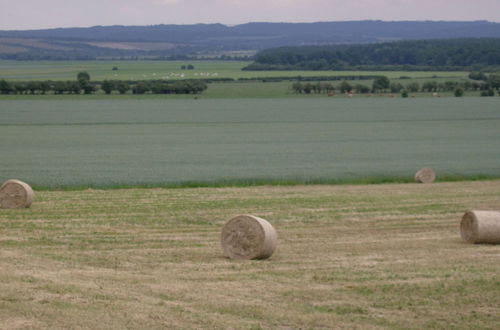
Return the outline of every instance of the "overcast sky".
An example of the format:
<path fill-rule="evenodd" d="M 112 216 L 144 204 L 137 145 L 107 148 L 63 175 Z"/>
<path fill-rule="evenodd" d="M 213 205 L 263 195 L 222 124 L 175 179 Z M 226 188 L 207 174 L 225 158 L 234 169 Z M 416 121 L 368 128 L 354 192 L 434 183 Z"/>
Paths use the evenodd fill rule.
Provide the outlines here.
<path fill-rule="evenodd" d="M 464 21 L 485 20 L 500 22 L 500 0 L 322 0 L 0 0 L 0 30 L 33 29 L 61 27 L 85 27 L 97 25 L 144 25 L 167 24 L 220 23 L 230 25 L 251 22 L 303 22 L 361 20 L 367 19 L 388 20 L 460 20 Z"/>

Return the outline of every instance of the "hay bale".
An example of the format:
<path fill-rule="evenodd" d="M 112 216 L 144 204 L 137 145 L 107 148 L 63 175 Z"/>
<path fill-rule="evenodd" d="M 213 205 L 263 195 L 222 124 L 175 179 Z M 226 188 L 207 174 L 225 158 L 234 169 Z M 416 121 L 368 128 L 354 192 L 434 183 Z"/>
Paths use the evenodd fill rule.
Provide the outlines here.
<path fill-rule="evenodd" d="M 225 255 L 232 259 L 265 259 L 270 257 L 276 249 L 277 243 L 277 234 L 273 226 L 267 221 L 258 217 L 250 215 L 240 215 L 226 222 L 222 230 L 221 237 L 221 244 Z"/>
<path fill-rule="evenodd" d="M 415 181 L 418 183 L 431 183 L 435 181 L 436 176 L 434 170 L 431 168 L 422 168 L 422 169 L 418 171 L 415 175 Z"/>
<path fill-rule="evenodd" d="M 33 201 L 34 193 L 31 187 L 27 184 L 21 181 L 17 180 L 7 180 L 0 188 L 0 207 L 9 209 L 14 208 L 29 208 Z"/>
<path fill-rule="evenodd" d="M 500 212 L 490 211 L 467 211 L 462 218 L 460 226 L 462 238 L 467 242 L 475 244 L 480 243 L 500 244 Z"/>

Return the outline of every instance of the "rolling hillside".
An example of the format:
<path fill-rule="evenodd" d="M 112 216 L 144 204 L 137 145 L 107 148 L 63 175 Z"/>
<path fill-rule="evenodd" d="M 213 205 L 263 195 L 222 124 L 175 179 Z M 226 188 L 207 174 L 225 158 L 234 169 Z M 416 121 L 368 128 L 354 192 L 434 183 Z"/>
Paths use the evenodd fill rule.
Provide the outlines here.
<path fill-rule="evenodd" d="M 465 22 L 404 21 L 398 22 L 367 21 L 351 21 L 345 22 L 293 23 L 251 23 L 233 26 L 218 24 L 132 26 L 98 26 L 87 28 L 64 28 L 41 30 L 11 31 L 0 31 L 0 59 L 82 59 L 152 57 L 166 57 L 190 55 L 238 57 L 252 55 L 257 51 L 273 47 L 286 46 L 346 44 L 355 44 L 402 40 L 457 38 L 484 37 L 500 37 L 500 24 L 485 21 Z"/>

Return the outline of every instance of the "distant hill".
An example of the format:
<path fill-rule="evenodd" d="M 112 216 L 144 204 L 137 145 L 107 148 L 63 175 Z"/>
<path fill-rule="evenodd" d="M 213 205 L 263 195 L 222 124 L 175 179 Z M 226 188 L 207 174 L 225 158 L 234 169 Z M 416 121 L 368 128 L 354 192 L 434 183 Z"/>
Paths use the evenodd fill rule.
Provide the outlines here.
<path fill-rule="evenodd" d="M 261 51 L 255 57 L 255 62 L 243 70 L 346 70 L 355 69 L 386 70 L 390 69 L 397 70 L 453 70 L 476 69 L 500 67 L 500 38 L 459 38 L 457 39 L 416 40 L 357 45 L 311 46 L 280 47 Z"/>
<path fill-rule="evenodd" d="M 87 28 L 63 28 L 40 30 L 14 31 L 0 31 L 0 58 L 7 59 L 77 59 L 151 57 L 192 55 L 215 56 L 251 55 L 257 51 L 273 47 L 286 46 L 348 44 L 372 43 L 388 41 L 424 39 L 500 37 L 500 24 L 485 21 L 465 22 L 415 21 L 386 22 L 382 21 L 349 21 L 344 22 L 294 23 L 251 23 L 233 26 L 218 24 L 132 26 L 98 26 Z"/>

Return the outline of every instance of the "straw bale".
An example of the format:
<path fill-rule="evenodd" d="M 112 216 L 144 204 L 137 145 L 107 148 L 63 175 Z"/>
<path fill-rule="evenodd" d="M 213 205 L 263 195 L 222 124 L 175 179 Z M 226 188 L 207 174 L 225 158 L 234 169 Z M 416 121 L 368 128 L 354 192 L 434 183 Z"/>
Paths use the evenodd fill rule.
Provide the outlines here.
<path fill-rule="evenodd" d="M 33 201 L 34 193 L 31 187 L 27 184 L 21 181 L 17 180 L 7 180 L 0 188 L 0 207 L 9 209 L 14 208 L 29 208 Z"/>
<path fill-rule="evenodd" d="M 500 244 L 500 212 L 492 211 L 467 211 L 462 218 L 460 226 L 462 238 L 467 242 L 476 244 L 481 243 Z"/>
<path fill-rule="evenodd" d="M 270 257 L 276 249 L 277 243 L 277 234 L 273 226 L 267 221 L 258 217 L 250 215 L 240 215 L 226 222 L 222 230 L 221 237 L 221 244 L 225 255 L 232 259 L 265 259 Z"/>
<path fill-rule="evenodd" d="M 431 168 L 422 168 L 422 169 L 418 171 L 415 175 L 415 181 L 418 183 L 433 183 L 436 177 L 434 170 Z"/>

